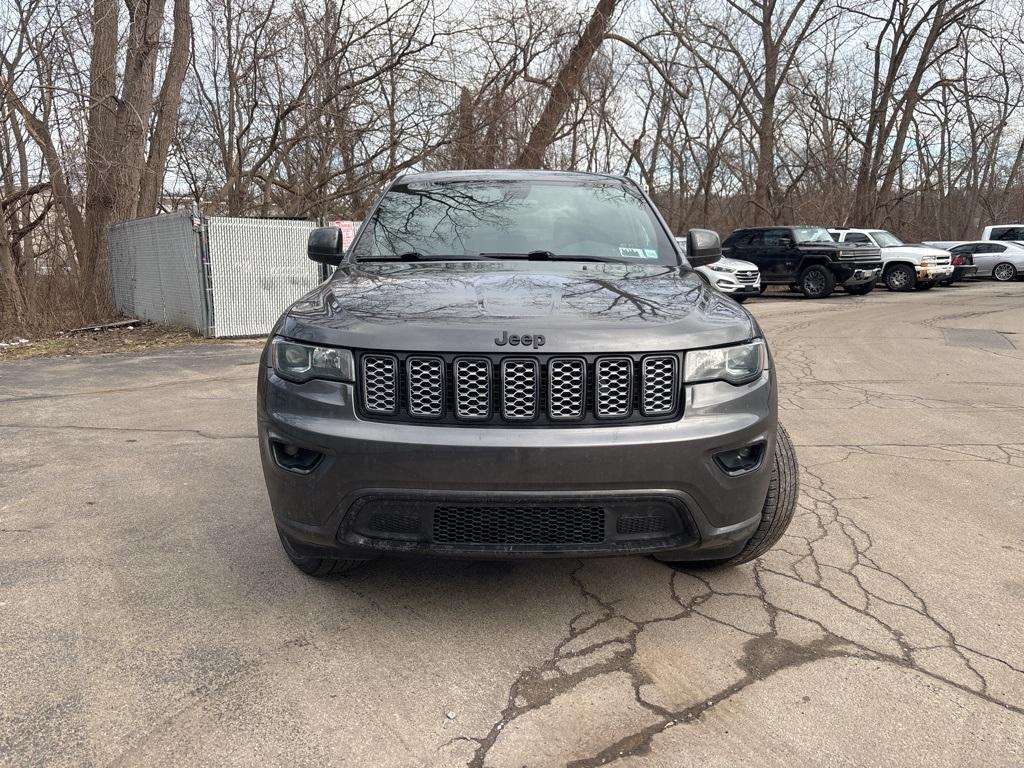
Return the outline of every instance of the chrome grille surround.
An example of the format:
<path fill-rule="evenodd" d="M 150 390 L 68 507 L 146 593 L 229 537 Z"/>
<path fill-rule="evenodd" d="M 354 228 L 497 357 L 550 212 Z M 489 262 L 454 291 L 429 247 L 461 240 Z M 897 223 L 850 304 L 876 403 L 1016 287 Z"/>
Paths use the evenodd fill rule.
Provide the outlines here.
<path fill-rule="evenodd" d="M 735 275 L 738 282 L 744 284 L 753 284 L 757 282 L 759 272 L 756 270 L 743 270 L 735 272 Z"/>
<path fill-rule="evenodd" d="M 409 356 L 406 361 L 407 408 L 411 416 L 423 418 L 438 418 L 444 413 L 444 361 L 436 357 Z"/>
<path fill-rule="evenodd" d="M 463 420 L 487 420 L 491 415 L 491 374 L 492 364 L 488 358 L 459 358 L 454 361 L 454 387 L 455 393 L 454 404 L 456 416 Z"/>
<path fill-rule="evenodd" d="M 538 362 L 532 358 L 509 358 L 502 361 L 501 365 L 502 395 L 501 402 L 502 416 L 509 421 L 528 421 L 537 417 L 538 393 Z"/>
<path fill-rule="evenodd" d="M 677 400 L 678 380 L 678 358 L 670 355 L 644 357 L 642 361 L 641 390 L 641 411 L 645 416 L 664 415 L 675 411 Z"/>
<path fill-rule="evenodd" d="M 586 359 L 580 358 L 555 357 L 548 362 L 548 416 L 553 420 L 576 420 L 583 417 L 586 405 L 587 373 Z"/>
<path fill-rule="evenodd" d="M 633 410 L 633 362 L 631 358 L 623 357 L 605 357 L 597 359 L 595 371 L 595 414 L 599 419 L 627 418 Z"/>
<path fill-rule="evenodd" d="M 398 399 L 397 387 L 398 379 L 398 366 L 395 357 L 388 355 L 374 355 L 363 355 L 361 361 L 363 404 L 367 412 L 377 415 L 393 415 L 397 413 Z"/>

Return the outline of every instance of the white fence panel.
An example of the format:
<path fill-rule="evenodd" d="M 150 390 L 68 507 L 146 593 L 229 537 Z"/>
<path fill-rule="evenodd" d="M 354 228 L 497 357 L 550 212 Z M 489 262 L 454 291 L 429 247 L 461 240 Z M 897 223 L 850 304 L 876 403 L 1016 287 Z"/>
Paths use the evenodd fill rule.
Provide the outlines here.
<path fill-rule="evenodd" d="M 208 243 L 214 312 L 213 335 L 218 337 L 260 335 L 267 334 L 287 306 L 320 283 L 319 265 L 307 258 L 306 251 L 308 234 L 318 224 L 309 221 L 212 217 L 207 220 Z"/>

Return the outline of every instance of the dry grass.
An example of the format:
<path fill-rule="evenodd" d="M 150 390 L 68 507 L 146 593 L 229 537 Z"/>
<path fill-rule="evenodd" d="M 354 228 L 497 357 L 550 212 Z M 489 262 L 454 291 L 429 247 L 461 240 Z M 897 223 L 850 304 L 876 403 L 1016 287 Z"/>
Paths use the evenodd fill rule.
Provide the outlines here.
<path fill-rule="evenodd" d="M 94 331 L 81 331 L 73 333 L 61 333 L 28 340 L 27 344 L 0 347 L 0 360 L 15 360 L 42 357 L 75 356 L 117 352 L 130 352 L 169 347 L 210 343 L 217 343 L 218 340 L 205 338 L 188 328 L 164 326 L 151 323 L 142 323 L 138 325 Z M 14 340 L 9 338 L 0 340 L 9 343 Z"/>

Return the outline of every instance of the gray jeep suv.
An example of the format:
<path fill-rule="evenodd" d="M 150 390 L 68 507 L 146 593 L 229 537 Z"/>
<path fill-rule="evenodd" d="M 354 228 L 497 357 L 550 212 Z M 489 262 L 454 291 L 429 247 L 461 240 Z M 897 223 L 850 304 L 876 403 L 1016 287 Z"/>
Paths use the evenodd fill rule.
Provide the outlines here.
<path fill-rule="evenodd" d="M 286 554 L 306 574 L 327 575 L 384 553 L 485 558 L 653 554 L 665 561 L 708 565 L 741 563 L 757 557 L 777 541 L 792 517 L 797 491 L 796 460 L 788 436 L 777 422 L 776 382 L 767 345 L 755 320 L 740 305 L 709 287 L 689 267 L 719 259 L 721 249 L 715 232 L 690 230 L 688 264 L 654 205 L 634 181 L 610 176 L 529 171 L 406 174 L 391 184 L 373 208 L 348 251 L 341 253 L 339 230 L 322 227 L 309 235 L 309 257 L 338 267 L 330 279 L 291 306 L 277 322 L 263 354 L 258 387 L 258 419 L 262 463 L 275 519 Z"/>

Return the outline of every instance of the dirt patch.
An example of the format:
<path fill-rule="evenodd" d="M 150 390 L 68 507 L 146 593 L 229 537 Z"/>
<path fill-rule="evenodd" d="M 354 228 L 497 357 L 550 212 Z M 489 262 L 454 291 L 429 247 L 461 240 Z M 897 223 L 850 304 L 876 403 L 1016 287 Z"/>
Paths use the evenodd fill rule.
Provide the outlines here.
<path fill-rule="evenodd" d="M 187 328 L 143 323 L 113 327 L 94 326 L 97 330 L 80 330 L 72 332 L 63 332 L 53 336 L 31 339 L 0 339 L 0 361 L 42 357 L 77 356 L 106 353 L 138 351 L 166 347 L 216 343 L 217 339 L 206 338 Z"/>

